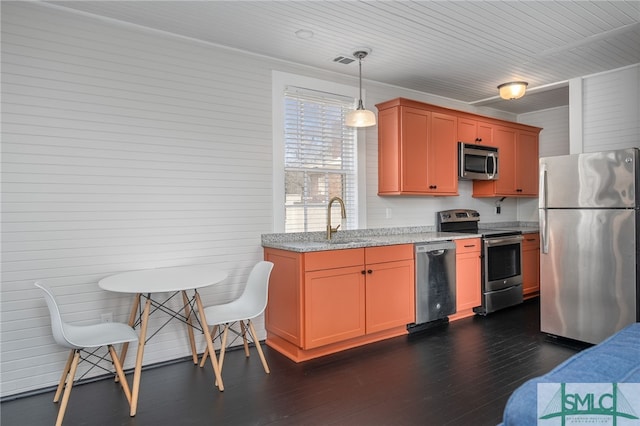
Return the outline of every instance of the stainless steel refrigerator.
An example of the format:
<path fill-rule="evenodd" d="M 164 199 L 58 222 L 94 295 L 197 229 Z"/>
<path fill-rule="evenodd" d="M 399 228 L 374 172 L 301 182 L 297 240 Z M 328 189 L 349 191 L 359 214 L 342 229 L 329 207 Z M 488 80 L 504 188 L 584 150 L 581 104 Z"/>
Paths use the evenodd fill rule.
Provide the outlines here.
<path fill-rule="evenodd" d="M 598 343 L 630 323 L 640 321 L 640 269 L 638 260 L 640 255 L 639 165 L 640 161 L 638 147 L 620 150 L 540 158 L 539 212 L 541 241 L 540 273 L 541 332 L 591 343 Z"/>

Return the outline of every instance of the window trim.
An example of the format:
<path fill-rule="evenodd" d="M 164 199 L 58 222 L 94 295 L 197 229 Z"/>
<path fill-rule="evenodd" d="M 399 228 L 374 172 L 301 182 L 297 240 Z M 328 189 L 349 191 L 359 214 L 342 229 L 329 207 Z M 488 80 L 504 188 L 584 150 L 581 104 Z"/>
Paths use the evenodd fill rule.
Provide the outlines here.
<path fill-rule="evenodd" d="M 284 164 L 284 91 L 287 86 L 295 86 L 333 93 L 358 99 L 358 86 L 351 86 L 304 76 L 282 72 L 273 70 L 272 75 L 272 120 L 273 156 L 272 160 L 273 168 L 272 194 L 273 212 L 273 232 L 283 233 L 285 228 L 285 208 L 284 185 L 285 181 Z M 366 159 L 365 143 L 359 143 L 363 135 L 359 129 L 356 136 L 357 156 L 357 192 L 356 196 L 358 200 L 358 227 L 361 228 L 367 224 L 363 219 L 366 215 L 365 210 L 366 192 L 364 167 Z"/>

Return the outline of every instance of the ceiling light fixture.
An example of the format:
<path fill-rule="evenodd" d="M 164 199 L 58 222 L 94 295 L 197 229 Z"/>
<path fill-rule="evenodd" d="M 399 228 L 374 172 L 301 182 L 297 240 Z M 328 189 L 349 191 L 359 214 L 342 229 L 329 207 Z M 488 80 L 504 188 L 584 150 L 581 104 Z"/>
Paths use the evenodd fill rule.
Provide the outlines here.
<path fill-rule="evenodd" d="M 357 109 L 348 113 L 345 118 L 345 125 L 352 127 L 368 127 L 376 124 L 376 118 L 373 112 L 365 109 L 363 105 L 362 94 L 362 60 L 368 55 L 370 51 L 363 50 L 359 50 L 353 53 L 353 56 L 357 58 L 359 62 L 359 99 Z"/>
<path fill-rule="evenodd" d="M 515 81 L 501 84 L 497 87 L 499 90 L 499 94 L 501 98 L 507 100 L 511 100 L 518 99 L 524 96 L 528 83 L 521 81 Z"/>

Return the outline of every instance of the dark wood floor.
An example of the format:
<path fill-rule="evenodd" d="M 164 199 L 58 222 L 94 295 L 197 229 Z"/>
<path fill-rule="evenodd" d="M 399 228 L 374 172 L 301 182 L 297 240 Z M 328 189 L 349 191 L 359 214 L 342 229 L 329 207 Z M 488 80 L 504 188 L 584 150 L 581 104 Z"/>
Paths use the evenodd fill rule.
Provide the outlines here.
<path fill-rule="evenodd" d="M 117 385 L 110 379 L 73 387 L 64 425 L 114 426 L 122 425 L 384 425 L 495 425 L 501 421 L 503 408 L 511 392 L 527 379 L 544 373 L 586 346 L 552 339 L 539 332 L 538 299 L 483 317 L 463 319 L 419 335 L 404 336 L 299 364 L 295 363 L 268 348 L 264 349 L 271 369 L 271 375 L 265 375 L 256 353 L 247 361 L 242 350 L 229 352 L 224 365 L 225 392 L 221 393 L 214 388 L 210 363 L 203 370 L 186 361 L 144 371 L 137 415 L 129 418 L 127 402 Z M 3 426 L 54 424 L 58 405 L 52 403 L 53 391 L 1 403 L 0 422 Z"/>

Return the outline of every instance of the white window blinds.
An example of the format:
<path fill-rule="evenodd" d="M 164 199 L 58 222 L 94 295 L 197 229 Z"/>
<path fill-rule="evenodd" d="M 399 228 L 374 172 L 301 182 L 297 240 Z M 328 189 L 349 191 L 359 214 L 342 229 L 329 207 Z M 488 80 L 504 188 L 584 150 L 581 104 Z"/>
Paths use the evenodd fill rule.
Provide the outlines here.
<path fill-rule="evenodd" d="M 284 103 L 285 187 L 285 232 L 305 232 L 326 230 L 327 220 L 327 204 L 331 197 L 338 196 L 344 200 L 347 211 L 347 219 L 341 220 L 338 204 L 332 210 L 332 226 L 342 224 L 341 229 L 352 229 L 357 227 L 357 210 L 356 129 L 345 126 L 344 121 L 346 113 L 354 108 L 354 98 L 289 86 L 285 90 Z"/>

